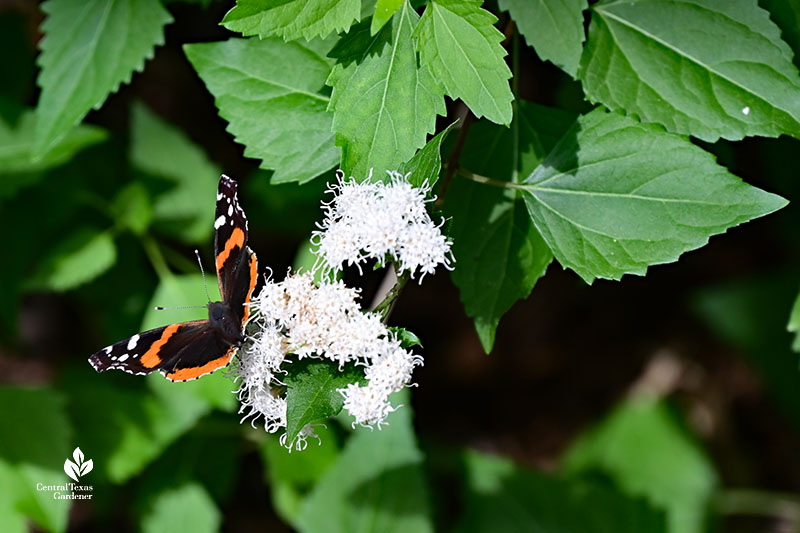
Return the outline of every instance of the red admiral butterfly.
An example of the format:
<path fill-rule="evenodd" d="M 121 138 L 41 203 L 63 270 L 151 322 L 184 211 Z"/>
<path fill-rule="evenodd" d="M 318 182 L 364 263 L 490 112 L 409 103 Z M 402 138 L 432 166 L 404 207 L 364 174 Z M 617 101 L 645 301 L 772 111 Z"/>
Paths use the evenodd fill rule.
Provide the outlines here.
<path fill-rule="evenodd" d="M 135 335 L 99 351 L 90 357 L 89 361 L 96 371 L 101 372 L 111 369 L 119 369 L 132 374 L 142 375 L 158 370 L 169 380 L 182 381 L 194 379 L 226 366 L 244 338 L 243 329 L 249 315 L 249 303 L 258 281 L 256 254 L 247 246 L 248 223 L 237 197 L 237 182 L 224 175 L 220 179 L 216 205 L 215 232 L 215 264 L 222 301 L 208 303 L 209 320 L 200 320 L 168 325 Z"/>

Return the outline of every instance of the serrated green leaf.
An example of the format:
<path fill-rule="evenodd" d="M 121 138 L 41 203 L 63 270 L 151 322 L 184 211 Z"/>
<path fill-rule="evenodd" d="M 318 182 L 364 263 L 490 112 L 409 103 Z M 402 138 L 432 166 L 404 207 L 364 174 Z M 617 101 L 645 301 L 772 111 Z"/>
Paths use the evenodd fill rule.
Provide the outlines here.
<path fill-rule="evenodd" d="M 326 111 L 330 98 L 322 91 L 332 63 L 325 55 L 328 51 L 327 45 L 316 42 L 304 44 L 283 42 L 277 38 L 263 39 L 232 39 L 224 42 L 184 45 L 184 52 L 213 95 L 221 116 L 229 122 L 228 129 L 245 148 L 245 156 L 261 159 L 261 168 L 274 169 L 272 184 L 291 181 L 306 182 L 335 166 L 339 158 L 339 151 L 334 145 L 331 130 L 332 117 Z"/>
<path fill-rule="evenodd" d="M 71 129 L 44 154 L 34 154 L 33 148 L 36 117 L 33 111 L 25 111 L 13 127 L 0 120 L 0 173 L 5 174 L 20 172 L 36 172 L 57 166 L 69 160 L 79 151 L 91 145 L 103 141 L 107 136 L 106 131 L 98 127 L 87 125 L 80 125 Z"/>
<path fill-rule="evenodd" d="M 450 185 L 443 208 L 453 221 L 450 228 L 456 265 L 451 277 L 459 290 L 467 315 L 474 318 L 476 329 L 485 351 L 490 352 L 493 346 L 496 329 L 500 319 L 516 301 L 527 297 L 552 260 L 552 253 L 534 226 L 523 202 L 515 191 L 501 189 L 457 178 Z M 481 120 L 473 124 L 464 145 L 459 164 L 468 171 L 498 180 L 514 182 L 529 174 L 553 147 L 574 120 L 573 114 L 532 104 L 519 100 L 517 104 L 518 111 L 510 129 Z"/>
<path fill-rule="evenodd" d="M 787 203 L 784 199 L 748 185 L 716 163 L 713 157 L 684 138 L 620 115 L 598 109 L 580 118 L 544 161 L 520 186 L 530 214 L 537 228 L 562 266 L 573 269 L 589 284 L 596 278 L 619 279 L 626 273 L 643 275 L 649 265 L 673 262 L 684 252 L 704 246 L 710 237 L 742 223 L 780 209 Z"/>
<path fill-rule="evenodd" d="M 202 149 L 194 144 L 184 133 L 159 117 L 139 102 L 133 106 L 130 157 L 132 163 L 139 169 L 151 175 L 165 178 L 171 182 L 171 188 L 156 198 L 153 207 L 153 218 L 167 228 L 170 234 L 190 243 L 206 243 L 212 232 L 214 208 L 217 186 L 221 169 L 209 160 Z"/>
<path fill-rule="evenodd" d="M 800 0 L 760 0 L 759 5 L 770 12 L 770 18 L 777 24 L 781 31 L 781 37 L 792 49 L 794 53 L 794 65 L 800 66 Z"/>
<path fill-rule="evenodd" d="M 636 115 L 645 121 L 660 123 L 672 132 L 689 134 L 709 142 L 722 138 L 736 140 L 753 135 L 776 137 L 782 134 L 800 137 L 800 76 L 792 61 L 792 52 L 780 38 L 780 31 L 754 0 L 719 1 L 715 0 L 656 0 L 633 2 L 606 0 L 593 6 L 592 20 L 578 75 L 589 100 Z"/>
<path fill-rule="evenodd" d="M 155 496 L 152 508 L 142 516 L 141 529 L 144 533 L 171 533 L 175 531 L 190 531 L 200 533 L 208 532 L 213 533 L 219 530 L 221 523 L 221 514 L 213 500 L 202 486 L 196 483 L 188 483 L 179 487 L 166 490 Z"/>
<path fill-rule="evenodd" d="M 14 523 L 19 523 L 19 514 L 27 516 L 43 529 L 54 532 L 66 531 L 70 504 L 62 500 L 55 500 L 52 492 L 35 490 L 38 482 L 47 485 L 65 484 L 68 480 L 62 468 L 71 451 L 73 433 L 66 416 L 63 397 L 51 390 L 30 388 L 0 387 L 0 404 L 8 407 L 0 410 L 0 482 L 1 499 L 7 506 L 0 502 L 0 520 L 4 507 L 10 522 L 0 522 L 5 532 L 7 524 L 11 531 Z"/>
<path fill-rule="evenodd" d="M 420 187 L 426 182 L 432 189 L 438 180 L 442 164 L 440 151 L 442 143 L 456 124 L 455 121 L 433 138 L 408 161 L 400 166 L 399 171 L 402 174 L 410 173 L 409 182 L 416 187 Z"/>
<path fill-rule="evenodd" d="M 460 98 L 478 118 L 483 116 L 499 124 L 510 124 L 513 115 L 511 103 L 514 98 L 508 82 L 511 72 L 503 59 L 507 53 L 500 43 L 503 39 L 503 34 L 493 26 L 498 19 L 489 12 L 481 8 L 482 0 L 432 0 L 427 7 L 414 34 L 422 62 L 428 66 L 435 77 L 444 85 L 447 95 L 455 99 Z"/>
<path fill-rule="evenodd" d="M 391 332 L 395 334 L 400 341 L 401 345 L 404 349 L 408 349 L 412 347 L 417 346 L 422 347 L 422 344 L 418 336 L 412 332 L 404 328 L 400 327 L 388 327 L 387 329 Z"/>
<path fill-rule="evenodd" d="M 378 179 L 385 176 L 385 170 L 395 170 L 425 144 L 427 134 L 434 131 L 436 114 L 445 115 L 444 101 L 439 87 L 426 68 L 418 68 L 412 35 L 419 18 L 406 1 L 403 6 L 374 38 L 358 60 L 346 66 L 337 63 L 326 83 L 334 88 L 328 109 L 334 113 L 333 130 L 336 134 L 336 145 L 342 148 L 341 170 L 359 180 L 366 180 L 371 168 Z"/>
<path fill-rule="evenodd" d="M 595 476 L 599 474 L 612 479 L 624 491 L 633 496 L 644 497 L 652 504 L 667 511 L 669 528 L 672 533 L 698 533 L 705 530 L 703 526 L 706 509 L 717 483 L 717 476 L 710 461 L 680 427 L 664 404 L 653 398 L 635 398 L 621 405 L 595 428 L 584 434 L 572 445 L 564 460 L 563 471 L 572 476 L 584 473 Z"/>
<path fill-rule="evenodd" d="M 116 247 L 112 237 L 109 232 L 86 228 L 81 228 L 74 232 L 57 246 L 50 254 L 34 275 L 30 282 L 32 286 L 58 291 L 67 291 L 86 283 L 106 272 L 116 261 Z"/>
<path fill-rule="evenodd" d="M 42 25 L 44 36 L 40 46 L 42 52 L 37 61 L 41 69 L 37 82 L 42 89 L 37 108 L 34 151 L 39 154 L 45 153 L 92 109 L 100 107 L 110 93 L 116 91 L 121 83 L 127 83 L 134 71 L 142 70 L 145 59 L 152 57 L 154 47 L 164 43 L 163 29 L 173 18 L 158 0 L 50 0 L 41 5 L 47 17 Z"/>
<path fill-rule="evenodd" d="M 455 529 L 457 533 L 492 531 L 529 531 L 535 533 L 642 533 L 662 533 L 666 531 L 663 514 L 639 500 L 631 499 L 615 491 L 585 483 L 549 477 L 517 467 L 509 460 L 475 452 L 468 452 L 465 458 L 467 478 L 463 514 Z"/>
<path fill-rule="evenodd" d="M 788 331 L 796 334 L 791 348 L 795 351 L 800 352 L 800 294 L 799 294 L 792 309 L 789 322 L 787 327 Z"/>
<path fill-rule="evenodd" d="M 405 0 L 377 0 L 375 6 L 375 10 L 371 20 L 370 29 L 370 34 L 374 35 L 391 19 L 394 14 L 403 4 Z"/>
<path fill-rule="evenodd" d="M 257 35 L 262 38 L 276 36 L 286 41 L 302 38 L 309 40 L 315 37 L 326 37 L 333 32 L 346 31 L 352 23 L 360 18 L 361 0 L 237 0 L 236 5 L 224 17 L 221 24 L 231 31 L 239 32 L 246 36 Z"/>
<path fill-rule="evenodd" d="M 416 444 L 412 427 L 410 407 L 405 406 L 390 415 L 388 424 L 378 430 L 357 427 L 339 456 L 318 481 L 309 495 L 302 504 L 298 519 L 299 530 L 309 533 L 320 532 L 332 533 L 403 532 L 427 533 L 433 530 L 426 484 L 422 467 L 423 458 Z"/>
<path fill-rule="evenodd" d="M 346 365 L 341 371 L 334 362 L 308 359 L 294 362 L 286 368 L 288 374 L 281 379 L 287 385 L 287 412 L 286 443 L 289 447 L 301 430 L 308 424 L 334 416 L 340 412 L 344 404 L 344 398 L 337 389 L 345 388 L 348 384 L 362 382 L 364 378 L 363 371 L 352 365 Z"/>
<path fill-rule="evenodd" d="M 587 0 L 498 0 L 498 4 L 501 9 L 509 12 L 519 31 L 525 38 L 527 44 L 535 49 L 540 58 L 550 61 L 574 78 L 577 71 L 585 38 L 583 16 L 583 12 L 588 6 Z"/>
<path fill-rule="evenodd" d="M 328 53 L 326 57 L 337 59 L 336 63 L 346 66 L 355 61 L 361 62 L 367 54 L 377 56 L 381 54 L 385 46 L 389 46 L 392 40 L 392 31 L 381 31 L 374 35 L 370 33 L 370 20 L 364 20 L 359 23 L 351 27 L 348 32 L 340 37 Z"/>

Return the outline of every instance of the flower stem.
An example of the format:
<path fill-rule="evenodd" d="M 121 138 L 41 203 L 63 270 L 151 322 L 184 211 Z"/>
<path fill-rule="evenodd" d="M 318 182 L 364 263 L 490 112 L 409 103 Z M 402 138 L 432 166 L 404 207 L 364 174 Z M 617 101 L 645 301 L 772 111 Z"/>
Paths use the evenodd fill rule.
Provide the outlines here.
<path fill-rule="evenodd" d="M 373 310 L 373 312 L 380 313 L 382 321 L 385 322 L 393 307 L 395 301 L 402 291 L 411 274 L 407 271 L 402 274 L 398 273 L 395 285 L 391 288 L 383 299 Z M 397 269 L 395 265 L 395 271 L 397 274 Z"/>

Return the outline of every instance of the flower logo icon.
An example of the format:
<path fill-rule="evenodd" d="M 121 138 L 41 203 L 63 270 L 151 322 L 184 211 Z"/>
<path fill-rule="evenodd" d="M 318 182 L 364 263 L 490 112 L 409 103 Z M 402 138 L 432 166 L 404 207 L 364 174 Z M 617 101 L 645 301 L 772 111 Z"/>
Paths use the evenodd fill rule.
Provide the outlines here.
<path fill-rule="evenodd" d="M 80 477 L 90 472 L 93 467 L 93 461 L 90 459 L 84 462 L 84 455 L 78 446 L 73 453 L 74 462 L 69 459 L 66 460 L 64 464 L 64 471 L 69 477 L 78 482 Z"/>

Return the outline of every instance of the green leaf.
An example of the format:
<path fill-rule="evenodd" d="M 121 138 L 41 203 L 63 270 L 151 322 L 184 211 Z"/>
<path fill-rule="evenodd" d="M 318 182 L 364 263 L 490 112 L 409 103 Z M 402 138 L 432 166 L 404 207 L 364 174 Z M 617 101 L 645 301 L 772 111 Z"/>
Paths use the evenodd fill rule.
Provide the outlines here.
<path fill-rule="evenodd" d="M 416 334 L 404 328 L 400 327 L 388 327 L 387 329 L 391 332 L 395 334 L 400 341 L 401 345 L 404 349 L 408 349 L 412 347 L 417 346 L 422 347 L 422 343 Z"/>
<path fill-rule="evenodd" d="M 377 0 L 375 6 L 375 11 L 371 20 L 370 29 L 370 35 L 374 35 L 391 19 L 394 14 L 403 4 L 405 0 Z"/>
<path fill-rule="evenodd" d="M 221 514 L 212 499 L 203 487 L 196 483 L 188 483 L 177 488 L 167 490 L 157 495 L 151 509 L 142 518 L 141 528 L 144 533 L 170 533 L 176 531 L 191 531 L 195 533 L 218 532 L 221 524 Z"/>
<path fill-rule="evenodd" d="M 70 399 L 70 414 L 81 437 L 81 448 L 94 459 L 95 470 L 113 483 L 122 483 L 141 472 L 147 465 L 156 459 L 175 441 L 194 426 L 199 419 L 209 411 L 208 403 L 194 395 L 186 393 L 182 383 L 167 382 L 162 376 L 150 376 L 142 384 L 142 378 L 121 373 L 96 374 L 87 363 L 75 374 L 64 380 Z"/>
<path fill-rule="evenodd" d="M 583 434 L 568 451 L 563 464 L 564 471 L 573 476 L 582 474 L 601 475 L 611 479 L 628 494 L 645 498 L 652 504 L 667 511 L 669 530 L 674 533 L 698 533 L 705 530 L 703 526 L 707 507 L 717 484 L 717 478 L 713 466 L 703 452 L 685 433 L 662 402 L 651 398 L 635 398 L 621 405 L 595 428 Z"/>
<path fill-rule="evenodd" d="M 800 352 L 800 293 L 795 302 L 792 310 L 787 328 L 789 332 L 795 333 L 795 338 L 792 347 L 794 351 Z"/>
<path fill-rule="evenodd" d="M 70 505 L 68 501 L 54 499 L 52 492 L 35 490 L 38 482 L 47 485 L 65 484 L 68 480 L 63 470 L 64 461 L 71 455 L 73 434 L 64 410 L 64 399 L 52 390 L 14 387 L 0 387 L 0 404 L 7 407 L 0 410 L 0 490 L 5 505 L 0 502 L 0 524 L 5 532 L 7 524 L 10 531 L 20 520 L 19 514 L 29 517 L 41 528 L 56 532 L 66 531 Z M 3 520 L 4 513 L 8 521 Z"/>
<path fill-rule="evenodd" d="M 302 429 L 308 424 L 334 416 L 340 412 L 344 404 L 344 398 L 337 389 L 345 388 L 348 384 L 364 381 L 363 371 L 352 365 L 346 365 L 341 371 L 334 362 L 308 359 L 293 362 L 286 369 L 289 373 L 282 379 L 287 387 L 287 413 L 286 444 L 288 448 Z"/>
<path fill-rule="evenodd" d="M 442 82 L 449 97 L 462 99 L 478 118 L 483 117 L 500 124 L 509 124 L 512 119 L 512 108 L 511 103 L 514 98 L 508 82 L 511 72 L 503 59 L 507 53 L 501 44 L 504 35 L 493 26 L 498 18 L 480 7 L 482 0 L 431 0 L 414 34 L 422 62 L 428 66 L 435 77 Z"/>
<path fill-rule="evenodd" d="M 131 162 L 139 169 L 151 175 L 166 178 L 170 182 L 171 188 L 156 198 L 153 208 L 154 219 L 168 226 L 169 233 L 191 243 L 206 243 L 212 232 L 215 200 L 218 181 L 221 173 L 220 168 L 209 160 L 202 149 L 194 144 L 183 132 L 160 118 L 141 103 L 136 103 L 132 108 Z"/>
<path fill-rule="evenodd" d="M 711 235 L 719 234 L 732 227 L 782 208 L 787 202 L 781 198 L 748 185 L 715 163 L 713 157 L 684 138 L 664 132 L 654 126 L 641 124 L 630 118 L 598 109 L 580 118 L 545 160 L 520 186 L 533 222 L 563 267 L 574 269 L 588 284 L 596 278 L 619 279 L 626 273 L 643 275 L 649 265 L 675 261 L 682 253 L 705 245 Z"/>
<path fill-rule="evenodd" d="M 399 173 L 404 174 L 410 173 L 409 182 L 416 187 L 420 187 L 426 182 L 432 189 L 438 180 L 442 163 L 440 154 L 441 144 L 456 124 L 455 121 L 433 138 L 408 161 L 402 164 L 399 169 Z"/>
<path fill-rule="evenodd" d="M 257 35 L 261 38 L 276 36 L 286 41 L 302 38 L 309 40 L 315 37 L 326 37 L 333 32 L 346 31 L 352 23 L 360 18 L 361 4 L 360 0 L 237 0 L 236 5 L 224 17 L 221 24 L 231 31 L 239 32 L 246 36 Z"/>
<path fill-rule="evenodd" d="M 37 108 L 34 151 L 39 154 L 45 153 L 92 109 L 99 108 L 109 94 L 116 91 L 121 83 L 128 83 L 133 72 L 143 69 L 145 59 L 152 57 L 154 47 L 164 43 L 163 27 L 173 19 L 159 0 L 50 0 L 41 5 L 47 17 L 42 26 L 44 37 L 40 45 L 42 52 L 37 61 L 41 69 L 37 82 L 42 89 Z"/>
<path fill-rule="evenodd" d="M 305 183 L 336 165 L 340 152 L 334 145 L 331 131 L 332 117 L 325 111 L 330 100 L 323 90 L 332 62 L 324 56 L 329 49 L 318 42 L 307 43 L 285 43 L 278 39 L 232 39 L 224 42 L 184 45 L 184 52 L 213 95 L 221 116 L 229 122 L 228 129 L 245 148 L 245 156 L 261 159 L 261 168 L 275 170 L 271 183 L 294 181 Z"/>
<path fill-rule="evenodd" d="M 318 446 L 310 444 L 302 453 L 288 453 L 287 449 L 281 445 L 277 437 L 266 438 L 259 449 L 265 468 L 265 478 L 269 485 L 273 507 L 280 517 L 294 528 L 298 528 L 297 520 L 303 500 L 316 482 L 335 461 L 339 453 L 336 431 L 326 425 L 315 426 L 315 431 L 321 442 Z"/>
<path fill-rule="evenodd" d="M 583 16 L 583 12 L 588 6 L 587 0 L 499 0 L 498 4 L 501 9 L 509 12 L 519 31 L 525 38 L 526 42 L 535 49 L 540 58 L 550 61 L 574 78 L 577 71 L 585 38 Z"/>
<path fill-rule="evenodd" d="M 30 281 L 32 286 L 57 291 L 65 291 L 73 289 L 96 278 L 108 270 L 116 261 L 117 255 L 116 248 L 110 232 L 87 228 L 81 228 L 69 235 L 52 251 Z"/>
<path fill-rule="evenodd" d="M 129 184 L 118 193 L 111 204 L 111 211 L 117 224 L 121 228 L 126 229 L 139 236 L 143 235 L 148 228 L 153 218 L 153 209 L 146 188 L 138 181 Z"/>
<path fill-rule="evenodd" d="M 87 125 L 80 125 L 71 129 L 44 154 L 35 154 L 33 148 L 36 117 L 33 111 L 25 111 L 13 127 L 0 120 L 0 174 L 8 174 L 18 172 L 33 172 L 40 171 L 57 166 L 69 160 L 79 151 L 91 145 L 103 141 L 107 136 L 106 131 L 98 127 Z"/>
<path fill-rule="evenodd" d="M 794 65 L 800 66 L 800 31 L 800 1 L 796 0 L 762 0 L 758 4 L 770 13 L 770 18 L 777 24 L 781 31 L 781 37 L 792 49 L 794 53 Z"/>
<path fill-rule="evenodd" d="M 454 219 L 450 233 L 453 240 L 453 253 L 456 259 L 456 267 L 452 273 L 453 281 L 459 289 L 467 315 L 474 318 L 477 332 L 484 350 L 488 353 L 492 350 L 497 326 L 501 318 L 517 300 L 527 298 L 539 278 L 543 276 L 554 256 L 532 223 L 522 200 L 514 198 L 516 193 L 457 179 L 451 186 L 447 194 L 446 213 Z"/>
<path fill-rule="evenodd" d="M 426 484 L 422 467 L 423 458 L 415 442 L 411 421 L 411 409 L 406 405 L 390 415 L 389 423 L 378 430 L 356 428 L 335 463 L 328 468 L 303 503 L 298 518 L 298 529 L 310 533 L 410 532 L 421 533 L 433 531 Z"/>
<path fill-rule="evenodd" d="M 617 492 L 578 481 L 556 479 L 516 467 L 510 460 L 470 451 L 465 457 L 467 479 L 463 507 L 465 511 L 454 531 L 461 533 L 492 531 L 528 531 L 536 533 L 637 533 L 642 532 L 657 533 L 665 531 L 664 516 L 640 500 L 630 499 Z"/>
<path fill-rule="evenodd" d="M 689 134 L 710 142 L 722 138 L 734 140 L 753 135 L 776 137 L 782 134 L 800 137 L 800 78 L 796 67 L 792 64 L 792 52 L 780 38 L 780 32 L 767 13 L 753 1 L 720 2 L 716 0 L 657 0 L 634 2 L 607 0 L 593 6 L 592 20 L 578 75 L 589 100 L 636 115 L 646 122 L 658 122 L 672 132 Z"/>
<path fill-rule="evenodd" d="M 336 134 L 336 145 L 342 148 L 341 170 L 359 180 L 366 180 L 371 168 L 376 177 L 383 177 L 386 170 L 395 170 L 425 144 L 427 134 L 434 131 L 436 114 L 445 115 L 444 101 L 439 87 L 427 69 L 418 67 L 412 36 L 419 17 L 406 2 L 385 27 L 372 39 L 356 61 L 346 66 L 342 64 L 335 65 L 326 83 L 334 88 L 328 109 L 334 113 L 333 130 Z"/>
<path fill-rule="evenodd" d="M 545 272 L 552 259 L 552 253 L 534 226 L 523 202 L 516 191 L 489 186 L 457 178 L 450 184 L 444 206 L 446 214 L 452 218 L 450 233 L 457 265 L 451 276 L 458 289 L 467 314 L 475 319 L 475 326 L 484 349 L 488 354 L 492 349 L 499 320 L 517 300 L 527 298 L 537 281 Z M 574 120 L 573 114 L 521 101 L 516 102 L 518 113 L 509 129 L 482 120 L 473 124 L 465 142 L 460 161 L 461 166 L 471 172 L 498 180 L 515 182 L 532 171 L 553 147 Z"/>

